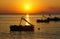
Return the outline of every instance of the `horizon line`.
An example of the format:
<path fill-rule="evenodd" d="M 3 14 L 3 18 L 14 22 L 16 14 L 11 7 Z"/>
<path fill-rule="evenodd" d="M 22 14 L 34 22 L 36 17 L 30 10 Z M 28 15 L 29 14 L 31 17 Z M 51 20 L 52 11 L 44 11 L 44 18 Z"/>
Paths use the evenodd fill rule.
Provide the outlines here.
<path fill-rule="evenodd" d="M 27 13 L 0 13 L 0 15 L 26 15 Z M 45 14 L 60 14 L 60 13 L 34 13 L 36 14 L 32 13 L 28 13 L 30 15 L 34 15 Z"/>

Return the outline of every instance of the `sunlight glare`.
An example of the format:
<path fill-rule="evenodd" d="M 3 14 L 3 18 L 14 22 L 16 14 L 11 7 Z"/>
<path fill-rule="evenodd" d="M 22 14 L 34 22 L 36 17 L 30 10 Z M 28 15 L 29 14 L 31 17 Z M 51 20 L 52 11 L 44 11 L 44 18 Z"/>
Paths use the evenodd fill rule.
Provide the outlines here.
<path fill-rule="evenodd" d="M 30 6 L 28 5 L 26 5 L 25 8 L 26 10 L 30 10 Z"/>
<path fill-rule="evenodd" d="M 26 19 L 29 23 L 29 15 L 26 15 Z M 26 25 L 30 25 L 27 23 L 26 21 Z"/>

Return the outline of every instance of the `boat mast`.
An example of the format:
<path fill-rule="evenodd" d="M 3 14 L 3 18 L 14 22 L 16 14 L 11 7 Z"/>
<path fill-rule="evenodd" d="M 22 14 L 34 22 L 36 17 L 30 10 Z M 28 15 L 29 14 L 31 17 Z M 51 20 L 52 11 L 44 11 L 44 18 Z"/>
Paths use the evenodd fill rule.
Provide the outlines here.
<path fill-rule="evenodd" d="M 28 24 L 32 25 L 32 24 L 28 22 L 25 18 L 21 17 L 20 24 L 18 25 L 21 25 L 22 20 L 26 21 Z"/>

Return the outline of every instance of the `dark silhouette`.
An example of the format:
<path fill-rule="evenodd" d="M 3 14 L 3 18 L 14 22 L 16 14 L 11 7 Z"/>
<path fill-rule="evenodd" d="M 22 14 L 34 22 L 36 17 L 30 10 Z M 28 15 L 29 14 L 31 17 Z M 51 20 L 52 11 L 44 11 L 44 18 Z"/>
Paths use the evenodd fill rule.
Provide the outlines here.
<path fill-rule="evenodd" d="M 39 22 L 43 23 L 43 22 L 47 23 L 51 21 L 56 21 L 54 22 L 60 21 L 60 18 L 57 17 L 51 18 L 48 17 L 47 19 L 43 20 L 38 19 L 37 22 L 37 23 L 41 23 Z"/>
<path fill-rule="evenodd" d="M 40 30 L 40 28 L 37 29 Z"/>
<path fill-rule="evenodd" d="M 34 31 L 34 25 L 33 25 L 27 21 L 27 20 L 22 17 L 20 23 L 20 25 L 11 25 L 10 27 L 10 31 Z M 31 25 L 23 25 L 25 26 L 21 25 L 22 19 L 26 21 L 26 22 L 30 24 Z"/>

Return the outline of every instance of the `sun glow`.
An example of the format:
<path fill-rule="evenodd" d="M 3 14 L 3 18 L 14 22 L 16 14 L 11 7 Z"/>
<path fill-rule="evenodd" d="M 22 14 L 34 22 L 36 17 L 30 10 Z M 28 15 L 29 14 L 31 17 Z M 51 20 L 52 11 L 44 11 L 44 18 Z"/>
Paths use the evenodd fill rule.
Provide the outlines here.
<path fill-rule="evenodd" d="M 26 10 L 30 10 L 30 6 L 28 5 L 25 6 Z"/>
<path fill-rule="evenodd" d="M 26 19 L 29 23 L 29 15 L 27 13 L 26 18 Z M 26 25 L 30 25 L 27 23 L 26 21 Z"/>

